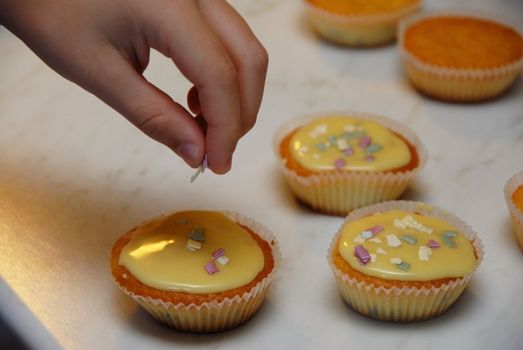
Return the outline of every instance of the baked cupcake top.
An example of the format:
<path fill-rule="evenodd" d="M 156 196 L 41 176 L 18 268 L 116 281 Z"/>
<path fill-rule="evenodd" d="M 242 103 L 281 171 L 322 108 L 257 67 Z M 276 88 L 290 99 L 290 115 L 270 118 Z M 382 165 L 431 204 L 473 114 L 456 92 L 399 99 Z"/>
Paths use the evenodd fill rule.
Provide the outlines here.
<path fill-rule="evenodd" d="M 333 13 L 347 15 L 370 15 L 381 14 L 387 12 L 399 10 L 411 5 L 418 4 L 420 0 L 306 0 L 308 3 Z"/>
<path fill-rule="evenodd" d="M 183 211 L 152 220 L 138 227 L 120 253 L 119 264 L 123 266 L 136 278 L 144 284 L 161 290 L 194 293 L 215 293 L 243 286 L 252 281 L 264 267 L 264 256 L 260 247 L 252 237 L 244 228 L 221 213 L 209 211 Z"/>
<path fill-rule="evenodd" d="M 517 188 L 512 195 L 512 200 L 515 206 L 523 213 L 523 185 Z"/>
<path fill-rule="evenodd" d="M 472 273 L 476 268 L 478 263 L 473 245 L 465 236 L 454 227 L 441 219 L 401 210 L 391 210 L 360 218 L 343 226 L 338 246 L 339 253 L 352 268 L 367 275 L 388 280 L 413 281 L 426 281 L 447 278 L 463 277 Z"/>
<path fill-rule="evenodd" d="M 441 67 L 460 68 L 492 68 L 516 62 L 523 57 L 523 39 L 517 31 L 507 26 L 487 19 L 457 15 L 442 15 L 420 19 L 407 26 L 403 34 L 403 47 L 411 54 L 423 62 Z"/>
<path fill-rule="evenodd" d="M 403 139 L 387 128 L 373 121 L 355 117 L 339 116 L 334 115 L 315 119 L 297 130 L 292 136 L 289 143 L 291 155 L 303 168 L 312 171 L 337 170 L 366 171 L 384 171 L 403 167 L 411 162 L 412 155 L 408 145 Z"/>

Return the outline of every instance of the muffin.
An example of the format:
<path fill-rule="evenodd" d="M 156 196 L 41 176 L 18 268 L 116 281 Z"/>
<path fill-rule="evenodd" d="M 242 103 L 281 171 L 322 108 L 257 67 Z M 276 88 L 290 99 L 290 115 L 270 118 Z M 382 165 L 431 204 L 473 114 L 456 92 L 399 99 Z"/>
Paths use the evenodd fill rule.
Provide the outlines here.
<path fill-rule="evenodd" d="M 215 332 L 235 327 L 250 319 L 260 306 L 272 281 L 279 258 L 278 246 L 274 237 L 265 227 L 237 213 L 205 211 L 183 211 L 150 220 L 134 228 L 116 241 L 111 253 L 111 271 L 116 284 L 155 318 L 164 324 L 183 331 L 200 332 Z"/>
<path fill-rule="evenodd" d="M 511 86 L 519 75 L 523 64 L 523 39 L 520 33 L 514 28 L 498 21 L 477 15 L 454 13 L 434 13 L 408 19 L 400 24 L 400 45 L 407 76 L 414 87 L 425 94 L 441 100 L 464 102 L 470 102 L 488 100 L 501 94 Z"/>
<path fill-rule="evenodd" d="M 511 215 L 513 226 L 514 232 L 516 236 L 519 246 L 523 251 L 523 171 L 521 171 L 508 180 L 505 186 L 504 193 L 507 204 Z"/>
<path fill-rule="evenodd" d="M 357 0 L 305 0 L 308 17 L 316 31 L 324 38 L 338 44 L 352 46 L 373 46 L 385 44 L 394 41 L 399 20 L 417 10 L 421 4 L 421 0 L 369 0 L 365 1 Z"/>
<path fill-rule="evenodd" d="M 483 249 L 479 239 L 469 226 L 459 219 L 446 211 L 421 203 L 402 201 L 389 201 L 357 210 L 350 214 L 333 240 L 328 255 L 328 260 L 337 281 L 340 293 L 349 306 L 359 313 L 372 318 L 388 321 L 407 322 L 429 319 L 446 311 L 460 296 L 483 257 Z"/>
<path fill-rule="evenodd" d="M 386 118 L 363 113 L 347 112 L 334 112 L 298 118 L 282 126 L 275 135 L 275 148 L 285 179 L 298 199 L 315 210 L 332 215 L 345 215 L 353 209 L 374 203 L 398 198 L 404 191 L 416 173 L 424 166 L 427 157 L 425 149 L 416 135 L 404 125 Z"/>

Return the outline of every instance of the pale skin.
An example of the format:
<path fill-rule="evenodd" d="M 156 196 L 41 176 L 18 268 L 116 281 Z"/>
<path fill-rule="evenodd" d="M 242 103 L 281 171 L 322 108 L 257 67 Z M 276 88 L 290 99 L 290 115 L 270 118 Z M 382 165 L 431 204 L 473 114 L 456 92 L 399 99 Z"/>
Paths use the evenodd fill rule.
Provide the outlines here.
<path fill-rule="evenodd" d="M 224 0 L 0 0 L 0 22 L 21 39 L 45 62 L 59 74 L 100 98 L 150 137 L 166 145 L 193 167 L 199 166 L 207 153 L 210 169 L 219 174 L 227 173 L 231 169 L 232 155 L 239 139 L 254 126 L 261 103 L 268 63 L 268 54 L 242 17 Z M 144 78 L 143 73 L 149 62 L 150 49 L 155 49 L 171 59 L 176 67 L 193 85 L 187 95 L 188 110 Z M 192 115 L 201 115 L 207 124 L 206 132 L 201 128 L 202 123 Z"/>

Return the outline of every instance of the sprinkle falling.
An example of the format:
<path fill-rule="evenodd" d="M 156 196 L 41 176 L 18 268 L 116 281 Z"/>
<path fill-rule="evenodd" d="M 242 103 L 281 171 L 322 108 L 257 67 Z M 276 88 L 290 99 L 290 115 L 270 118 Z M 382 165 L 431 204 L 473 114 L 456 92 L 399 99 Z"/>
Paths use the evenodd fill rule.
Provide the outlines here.
<path fill-rule="evenodd" d="M 204 173 L 204 172 L 208 166 L 208 161 L 207 154 L 205 154 L 202 163 L 196 172 L 196 173 L 191 176 L 190 181 L 191 183 L 194 182 L 199 175 Z"/>

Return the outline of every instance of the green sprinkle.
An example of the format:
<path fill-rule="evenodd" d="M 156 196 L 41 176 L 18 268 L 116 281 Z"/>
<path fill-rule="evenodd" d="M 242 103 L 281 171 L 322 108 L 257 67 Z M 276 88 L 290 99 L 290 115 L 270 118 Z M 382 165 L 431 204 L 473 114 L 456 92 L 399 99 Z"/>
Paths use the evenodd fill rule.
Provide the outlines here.
<path fill-rule="evenodd" d="M 397 265 L 399 268 L 405 271 L 408 271 L 410 267 L 410 264 L 406 262 L 402 261 L 401 263 Z"/>
<path fill-rule="evenodd" d="M 190 239 L 201 242 L 202 241 L 204 241 L 205 237 L 205 228 L 200 226 L 201 227 L 197 227 L 192 230 L 189 236 Z"/>
<path fill-rule="evenodd" d="M 415 245 L 417 243 L 417 239 L 412 236 L 408 235 L 403 235 L 399 237 L 401 238 L 400 239 L 412 245 Z"/>
<path fill-rule="evenodd" d="M 323 143 L 320 143 L 316 144 L 316 147 L 318 150 L 323 152 L 324 151 L 327 149 L 327 145 L 326 145 Z"/>
<path fill-rule="evenodd" d="M 442 238 L 442 239 L 445 244 L 446 245 L 451 248 L 455 248 L 457 247 L 455 243 L 454 242 L 451 237 L 445 236 L 443 233 Z"/>
<path fill-rule="evenodd" d="M 453 231 L 447 231 L 443 233 L 443 236 L 450 238 L 454 238 L 457 237 L 457 233 Z"/>
<path fill-rule="evenodd" d="M 365 149 L 365 153 L 367 154 L 371 154 L 375 153 L 379 151 L 383 148 L 380 144 L 374 143 L 370 145 Z"/>

